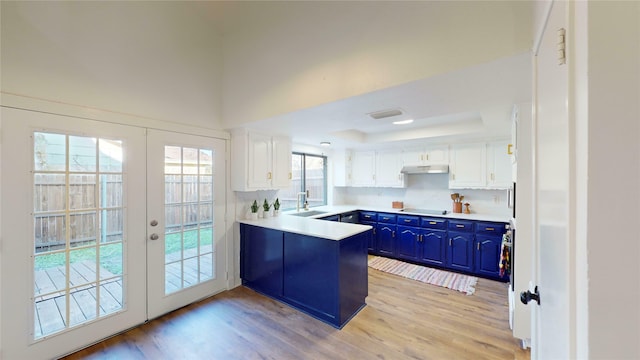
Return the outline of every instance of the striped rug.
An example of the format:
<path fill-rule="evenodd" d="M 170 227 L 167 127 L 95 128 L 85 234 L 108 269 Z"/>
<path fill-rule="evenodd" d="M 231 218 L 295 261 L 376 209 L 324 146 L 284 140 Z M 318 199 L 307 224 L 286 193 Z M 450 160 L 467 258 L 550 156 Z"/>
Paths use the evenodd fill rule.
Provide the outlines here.
<path fill-rule="evenodd" d="M 439 286 L 466 293 L 468 295 L 472 295 L 475 291 L 475 286 L 478 280 L 477 277 L 460 274 L 407 263 L 398 260 L 381 257 L 374 257 L 369 259 L 368 264 L 371 268 L 426 283 Z"/>

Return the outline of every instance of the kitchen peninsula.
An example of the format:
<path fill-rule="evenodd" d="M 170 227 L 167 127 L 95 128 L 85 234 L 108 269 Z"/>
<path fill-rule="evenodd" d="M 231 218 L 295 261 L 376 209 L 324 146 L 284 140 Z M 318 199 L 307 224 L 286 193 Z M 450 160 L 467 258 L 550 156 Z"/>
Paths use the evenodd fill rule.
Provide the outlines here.
<path fill-rule="evenodd" d="M 365 299 L 368 294 L 367 255 L 367 245 L 372 235 L 372 226 L 332 222 L 286 215 L 256 220 L 240 220 L 241 260 L 240 274 L 244 285 L 258 292 L 289 305 L 337 328 L 341 328 L 366 305 Z"/>

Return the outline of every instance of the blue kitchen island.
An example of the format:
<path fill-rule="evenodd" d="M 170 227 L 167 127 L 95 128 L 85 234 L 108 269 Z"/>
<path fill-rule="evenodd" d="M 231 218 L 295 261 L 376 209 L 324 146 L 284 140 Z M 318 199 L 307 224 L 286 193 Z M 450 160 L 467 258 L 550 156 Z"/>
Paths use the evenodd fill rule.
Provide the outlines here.
<path fill-rule="evenodd" d="M 340 329 L 366 305 L 365 299 L 368 294 L 367 245 L 372 235 L 372 227 L 365 225 L 341 223 L 283 215 L 278 217 L 256 220 L 240 220 L 241 252 L 240 256 L 242 285 L 286 304 Z"/>

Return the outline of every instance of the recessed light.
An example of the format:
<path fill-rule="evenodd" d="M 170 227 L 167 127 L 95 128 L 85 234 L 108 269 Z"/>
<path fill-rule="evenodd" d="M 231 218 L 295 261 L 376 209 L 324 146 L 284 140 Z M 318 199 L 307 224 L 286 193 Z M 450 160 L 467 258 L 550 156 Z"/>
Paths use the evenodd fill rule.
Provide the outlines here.
<path fill-rule="evenodd" d="M 322 141 L 324 142 L 320 142 L 320 145 L 324 147 L 328 147 L 332 144 L 331 143 L 327 141 Z"/>
<path fill-rule="evenodd" d="M 406 119 L 408 120 L 394 121 L 393 124 L 396 125 L 403 125 L 412 123 L 415 120 L 411 119 Z"/>

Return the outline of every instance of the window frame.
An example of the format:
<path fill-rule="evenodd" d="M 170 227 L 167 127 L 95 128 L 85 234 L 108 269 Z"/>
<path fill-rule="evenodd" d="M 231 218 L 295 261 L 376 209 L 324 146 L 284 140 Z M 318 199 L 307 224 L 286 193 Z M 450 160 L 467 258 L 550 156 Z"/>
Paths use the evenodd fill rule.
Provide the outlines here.
<path fill-rule="evenodd" d="M 313 154 L 295 151 L 292 151 L 292 160 L 294 156 L 302 156 L 301 167 L 302 172 L 299 192 L 304 192 L 306 188 L 307 178 L 306 167 L 307 157 L 321 158 L 323 161 L 323 195 L 322 204 L 318 205 L 311 206 L 309 207 L 314 207 L 323 206 L 327 205 L 328 193 L 327 195 L 328 187 L 328 159 L 326 155 Z M 287 208 L 286 210 L 292 210 Z"/>

